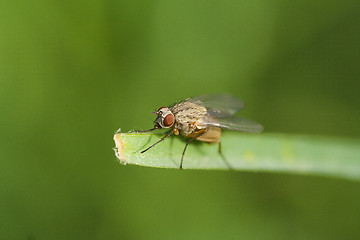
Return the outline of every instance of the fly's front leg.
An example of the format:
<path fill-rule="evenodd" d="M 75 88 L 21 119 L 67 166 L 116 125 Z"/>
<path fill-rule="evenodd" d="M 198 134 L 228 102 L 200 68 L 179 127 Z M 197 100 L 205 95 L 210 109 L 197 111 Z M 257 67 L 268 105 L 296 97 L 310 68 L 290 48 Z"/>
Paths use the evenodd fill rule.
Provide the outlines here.
<path fill-rule="evenodd" d="M 159 129 L 159 127 L 155 126 L 154 128 L 146 130 L 133 130 L 132 133 L 142 133 L 149 132 Z"/>
<path fill-rule="evenodd" d="M 167 132 L 165 136 L 163 136 L 160 140 L 156 142 L 146 149 L 140 152 L 141 153 L 143 153 L 147 151 L 159 143 L 163 141 L 173 133 L 173 130 L 171 130 Z"/>

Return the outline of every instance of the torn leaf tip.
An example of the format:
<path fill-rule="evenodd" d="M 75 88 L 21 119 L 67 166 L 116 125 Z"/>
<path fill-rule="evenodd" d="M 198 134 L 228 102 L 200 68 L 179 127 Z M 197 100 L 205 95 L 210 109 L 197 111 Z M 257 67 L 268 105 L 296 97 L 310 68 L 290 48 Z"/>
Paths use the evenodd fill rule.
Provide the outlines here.
<path fill-rule="evenodd" d="M 124 144 L 120 136 L 120 134 L 116 133 L 114 136 L 115 146 L 114 150 L 115 152 L 115 156 L 119 159 L 121 163 L 126 164 L 127 164 L 128 161 L 127 160 L 123 154 L 124 148 Z"/>

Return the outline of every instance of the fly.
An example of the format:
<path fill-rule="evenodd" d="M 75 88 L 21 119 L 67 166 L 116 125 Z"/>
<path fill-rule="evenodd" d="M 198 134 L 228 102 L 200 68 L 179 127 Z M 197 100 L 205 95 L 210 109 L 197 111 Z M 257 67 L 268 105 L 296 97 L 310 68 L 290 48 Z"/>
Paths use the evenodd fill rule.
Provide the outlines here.
<path fill-rule="evenodd" d="M 157 115 L 153 129 L 135 132 L 147 132 L 164 128 L 169 129 L 165 136 L 140 153 L 144 153 L 173 134 L 180 135 L 190 139 L 186 142 L 182 155 L 180 165 L 180 169 L 182 169 L 183 161 L 188 144 L 194 140 L 219 144 L 219 153 L 221 150 L 221 129 L 225 129 L 253 133 L 259 133 L 263 131 L 262 125 L 243 118 L 232 116 L 244 107 L 243 101 L 235 97 L 227 95 L 204 95 L 198 97 L 190 98 L 167 107 L 160 107 L 157 111 L 152 113 Z"/>

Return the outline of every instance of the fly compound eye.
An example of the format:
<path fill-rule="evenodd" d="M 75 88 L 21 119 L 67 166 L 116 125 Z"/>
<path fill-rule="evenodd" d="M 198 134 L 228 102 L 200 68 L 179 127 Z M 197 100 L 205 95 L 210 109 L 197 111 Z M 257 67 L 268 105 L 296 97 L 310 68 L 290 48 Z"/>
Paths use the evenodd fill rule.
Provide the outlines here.
<path fill-rule="evenodd" d="M 170 113 L 171 114 L 167 114 L 163 120 L 163 123 L 164 127 L 168 127 L 167 128 L 171 127 L 174 123 L 174 115 Z"/>
<path fill-rule="evenodd" d="M 165 107 L 162 107 L 158 109 L 156 113 L 157 114 L 157 118 L 156 121 L 162 129 L 163 128 L 169 128 L 174 124 L 175 120 L 175 118 L 173 114 L 169 108 Z"/>

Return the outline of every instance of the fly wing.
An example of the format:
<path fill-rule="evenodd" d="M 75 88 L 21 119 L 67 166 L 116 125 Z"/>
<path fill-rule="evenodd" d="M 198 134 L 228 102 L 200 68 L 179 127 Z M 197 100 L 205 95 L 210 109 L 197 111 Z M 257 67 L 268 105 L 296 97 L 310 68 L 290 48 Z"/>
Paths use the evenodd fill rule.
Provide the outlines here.
<path fill-rule="evenodd" d="M 259 133 L 263 131 L 263 126 L 260 124 L 256 123 L 244 118 L 233 117 L 229 118 L 222 118 L 216 119 L 209 117 L 207 117 L 205 121 L 207 126 L 219 127 L 219 128 L 232 130 L 245 132 L 254 133 Z"/>
<path fill-rule="evenodd" d="M 244 118 L 233 117 L 233 115 L 244 107 L 244 103 L 239 99 L 235 97 L 228 95 L 205 95 L 197 97 L 186 100 L 187 102 L 191 102 L 205 107 L 207 111 L 207 116 L 202 119 L 202 124 L 209 126 L 218 127 L 224 129 L 234 130 L 239 131 L 253 133 L 258 133 L 263 131 L 263 127 L 259 124 L 251 121 Z"/>
<path fill-rule="evenodd" d="M 244 108 L 244 103 L 239 99 L 235 97 L 228 95 L 223 95 L 219 94 L 221 95 L 205 95 L 197 97 L 192 98 L 186 101 L 205 106 L 207 110 L 207 114 L 219 118 L 225 118 L 233 116 L 234 114 L 243 108 Z"/>

